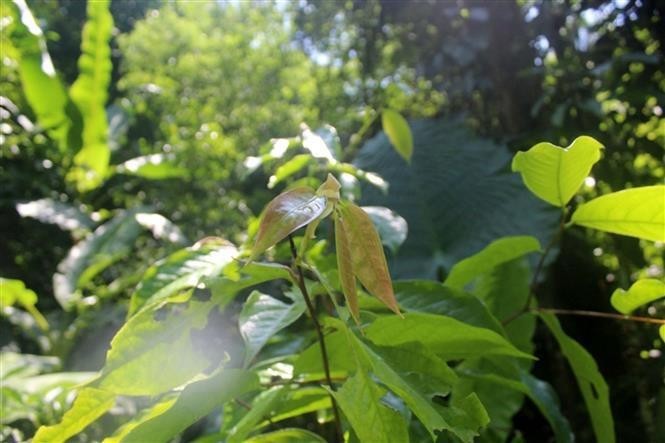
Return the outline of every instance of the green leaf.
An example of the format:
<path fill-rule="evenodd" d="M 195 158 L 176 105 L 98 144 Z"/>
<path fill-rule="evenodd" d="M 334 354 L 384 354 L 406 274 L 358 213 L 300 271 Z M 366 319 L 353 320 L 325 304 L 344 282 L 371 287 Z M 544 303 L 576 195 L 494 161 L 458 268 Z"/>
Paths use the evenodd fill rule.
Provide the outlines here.
<path fill-rule="evenodd" d="M 632 284 L 627 291 L 619 288 L 615 290 L 611 297 L 611 304 L 616 310 L 624 314 L 629 314 L 634 310 L 641 306 L 661 298 L 665 297 L 665 282 L 654 279 L 641 279 Z"/>
<path fill-rule="evenodd" d="M 454 265 L 445 281 L 445 285 L 456 288 L 462 288 L 476 277 L 491 270 L 501 264 L 535 251 L 540 250 L 540 244 L 536 238 L 529 236 L 515 236 L 501 238 L 492 242 L 479 252 L 474 255 L 463 260 Z"/>
<path fill-rule="evenodd" d="M 409 312 L 402 318 L 391 316 L 379 317 L 365 330 L 368 338 L 377 345 L 396 346 L 410 342 L 418 341 L 430 350 L 446 360 L 460 359 L 482 355 L 505 355 L 528 359 L 532 357 L 518 350 L 505 339 L 494 331 L 469 325 L 450 317 L 421 313 Z"/>
<path fill-rule="evenodd" d="M 87 20 L 82 32 L 81 53 L 78 63 L 79 75 L 70 90 L 71 98 L 80 110 L 83 118 L 82 147 L 74 158 L 74 166 L 68 175 L 76 182 L 79 191 L 84 192 L 98 187 L 106 178 L 108 172 L 110 153 L 108 142 L 108 126 L 105 107 L 108 96 L 107 91 L 110 83 L 112 67 L 110 41 L 113 29 L 113 19 L 109 9 L 110 0 L 87 1 Z"/>
<path fill-rule="evenodd" d="M 382 111 L 381 117 L 383 129 L 391 143 L 402 158 L 409 162 L 413 152 L 413 138 L 407 121 L 397 112 L 391 109 L 386 109 Z"/>
<path fill-rule="evenodd" d="M 175 164 L 172 157 L 162 153 L 148 155 L 141 156 L 130 159 L 115 167 L 115 172 L 121 174 L 137 176 L 152 180 L 161 180 L 173 178 L 178 178 L 187 176 L 188 170 Z"/>
<path fill-rule="evenodd" d="M 105 439 L 104 443 L 121 443 L 165 442 L 177 435 L 221 405 L 244 393 L 260 388 L 258 377 L 253 373 L 237 369 L 225 369 L 205 379 L 190 383 L 176 396 L 165 399 L 146 411 L 140 416 L 121 427 L 112 437 Z"/>
<path fill-rule="evenodd" d="M 291 304 L 284 303 L 270 296 L 255 290 L 250 295 L 243 306 L 238 322 L 240 331 L 246 346 L 244 365 L 248 367 L 262 348 L 274 334 L 296 321 L 305 311 L 306 307 L 302 297 L 296 297 L 289 293 L 285 293 L 293 300 Z"/>
<path fill-rule="evenodd" d="M 128 316 L 134 315 L 141 307 L 163 300 L 186 288 L 195 286 L 203 276 L 216 276 L 237 254 L 237 250 L 231 243 L 225 242 L 220 244 L 205 243 L 175 252 L 165 259 L 159 261 L 153 265 L 145 272 L 141 281 L 132 295 L 129 306 Z"/>
<path fill-rule="evenodd" d="M 627 189 L 599 197 L 579 206 L 574 213 L 571 220 L 575 224 L 608 232 L 655 241 L 665 241 L 665 185 L 659 185 Z"/>
<path fill-rule="evenodd" d="M 293 280 L 290 268 L 280 264 L 272 263 L 261 263 L 253 262 L 242 267 L 242 269 L 237 269 L 237 262 L 232 262 L 224 268 L 225 277 L 210 277 L 202 279 L 205 286 L 211 290 L 213 303 L 217 304 L 220 308 L 226 305 L 240 290 L 268 281 L 282 279 L 293 283 Z"/>
<path fill-rule="evenodd" d="M 94 227 L 94 223 L 90 217 L 78 208 L 74 206 L 56 201 L 52 199 L 45 198 L 24 203 L 17 203 L 16 208 L 17 212 L 23 217 L 30 217 L 40 221 L 40 222 L 54 224 L 64 230 L 73 231 L 79 230 L 87 232 Z"/>
<path fill-rule="evenodd" d="M 281 194 L 271 201 L 265 209 L 262 216 L 255 243 L 251 253 L 250 260 L 254 260 L 259 255 L 294 231 L 318 218 L 324 211 L 326 207 L 326 197 L 319 196 L 310 188 L 302 187 L 290 190 Z"/>
<path fill-rule="evenodd" d="M 170 304 L 166 301 L 155 305 L 150 309 L 142 310 L 127 321 L 113 338 L 98 386 L 114 393 L 126 395 L 154 395 L 165 392 L 187 382 L 210 366 L 211 360 L 192 345 L 192 334 L 206 326 L 209 312 L 214 308 L 213 303 L 197 301 L 193 299 Z"/>
<path fill-rule="evenodd" d="M 255 436 L 244 441 L 247 443 L 324 443 L 327 441 L 316 434 L 303 429 L 287 428 L 276 431 Z"/>
<path fill-rule="evenodd" d="M 229 443 L 237 443 L 244 442 L 246 438 L 252 431 L 262 420 L 265 416 L 269 416 L 283 395 L 285 390 L 285 386 L 278 386 L 262 392 L 253 400 L 251 408 L 242 418 L 230 431 L 226 441 Z"/>
<path fill-rule="evenodd" d="M 56 72 L 48 51 L 44 36 L 25 0 L 16 0 L 12 3 L 17 7 L 20 18 L 16 17 L 13 21 L 15 25 L 10 37 L 19 54 L 18 67 L 22 90 L 41 127 L 47 130 L 49 136 L 55 140 L 62 151 L 66 150 L 69 144 L 68 138 L 72 123 L 68 114 L 71 103 L 65 89 Z M 4 7 L 10 2 L 3 2 Z"/>
<path fill-rule="evenodd" d="M 49 328 L 48 322 L 36 307 L 38 298 L 36 293 L 25 286 L 24 282 L 14 279 L 8 279 L 0 277 L 0 309 L 11 305 L 18 304 L 31 314 L 40 328 L 45 331 Z"/>
<path fill-rule="evenodd" d="M 358 437 L 360 441 L 377 443 L 408 442 L 407 426 L 403 418 L 398 412 L 384 404 L 381 400 L 386 392 L 370 379 L 367 374 L 360 370 L 354 376 L 348 379 L 340 389 L 332 394 Z"/>
<path fill-rule="evenodd" d="M 274 415 L 270 417 L 270 421 L 265 421 L 263 424 L 265 425 L 309 413 L 329 409 L 332 407 L 330 394 L 324 389 L 320 387 L 299 387 L 293 389 L 286 393 L 274 411 Z"/>
<path fill-rule="evenodd" d="M 441 280 L 457 262 L 476 253 L 495 239 L 511 235 L 530 235 L 538 238 L 541 244 L 547 244 L 556 228 L 557 210 L 536 198 L 522 184 L 519 176 L 504 171 L 512 156 L 506 148 L 473 134 L 456 120 L 411 121 L 416 148 L 410 164 L 405 164 L 391 148 L 385 136 L 380 134 L 368 141 L 360 151 L 355 161 L 357 166 L 365 170 L 376 172 L 390 184 L 390 190 L 387 194 L 371 186 L 363 185 L 361 204 L 387 207 L 401 215 L 408 224 L 409 234 L 396 255 L 387 257 L 391 274 L 396 279 L 420 278 Z"/>
<path fill-rule="evenodd" d="M 565 334 L 560 325 L 558 320 L 554 315 L 541 312 L 540 317 L 555 337 L 564 355 L 567 359 L 577 380 L 589 413 L 597 441 L 611 443 L 615 443 L 614 423 L 610 406 L 609 389 L 592 356 L 578 343 Z"/>
<path fill-rule="evenodd" d="M 273 175 L 269 178 L 268 187 L 270 189 L 274 188 L 278 184 L 285 180 L 287 178 L 295 174 L 304 168 L 309 163 L 312 158 L 309 154 L 300 154 L 295 156 L 291 159 L 278 167 Z"/>
<path fill-rule="evenodd" d="M 392 283 L 382 245 L 379 237 L 369 216 L 359 207 L 349 202 L 340 202 L 336 207 L 338 214 L 335 222 L 342 226 L 348 242 L 350 251 L 351 265 L 354 274 L 371 295 L 375 296 L 394 312 L 400 315 L 399 307 L 395 298 L 393 291 Z"/>
<path fill-rule="evenodd" d="M 568 147 L 564 148 L 545 142 L 538 143 L 525 152 L 518 152 L 515 156 L 512 163 L 512 170 L 521 173 L 524 182 L 528 189 L 541 199 L 555 206 L 564 207 L 576 193 L 590 172 L 593 165 L 600 159 L 602 144 L 589 136 L 579 136 Z"/>
<path fill-rule="evenodd" d="M 396 213 L 388 208 L 375 206 L 364 206 L 360 208 L 369 215 L 377 230 L 381 239 L 382 244 L 392 251 L 393 254 L 396 254 L 400 246 L 406 240 L 408 233 L 408 226 L 406 220 Z"/>
<path fill-rule="evenodd" d="M 91 423 L 108 411 L 115 403 L 115 394 L 101 390 L 88 387 L 81 389 L 70 410 L 65 413 L 60 423 L 52 426 L 41 426 L 32 441 L 35 443 L 64 443 L 66 440 L 80 432 Z"/>
<path fill-rule="evenodd" d="M 337 262 L 340 284 L 348 309 L 356 323 L 360 325 L 360 318 L 356 280 L 354 273 L 350 246 L 344 223 L 342 223 L 337 212 L 335 212 L 334 220 L 335 240 Z"/>

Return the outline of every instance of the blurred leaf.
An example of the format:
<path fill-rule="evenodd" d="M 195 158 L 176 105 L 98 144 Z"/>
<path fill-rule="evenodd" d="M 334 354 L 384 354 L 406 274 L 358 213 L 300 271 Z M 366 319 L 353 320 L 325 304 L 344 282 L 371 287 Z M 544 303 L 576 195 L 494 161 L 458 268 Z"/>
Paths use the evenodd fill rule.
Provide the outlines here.
<path fill-rule="evenodd" d="M 58 144 L 61 150 L 65 150 L 68 145 L 68 138 L 72 123 L 67 113 L 70 103 L 66 90 L 58 77 L 47 49 L 46 42 L 42 31 L 31 12 L 25 0 L 14 0 L 20 16 L 20 20 L 15 20 L 16 29 L 11 36 L 13 42 L 19 53 L 18 68 L 23 92 L 39 123 Z M 3 2 L 3 6 L 14 8 L 7 2 Z"/>
<path fill-rule="evenodd" d="M 189 384 L 180 393 L 173 397 L 168 397 L 147 410 L 140 416 L 121 427 L 112 437 L 105 439 L 103 443 L 121 443 L 166 442 L 174 437 L 221 405 L 246 392 L 259 389 L 258 377 L 253 373 L 237 369 L 226 369 L 216 373 L 209 377 Z"/>
<path fill-rule="evenodd" d="M 525 189 L 517 176 L 503 171 L 511 159 L 508 151 L 488 140 L 473 135 L 457 121 L 438 121 L 416 121 L 411 124 L 415 144 L 419 147 L 414 152 L 411 164 L 405 165 L 393 151 L 386 146 L 389 142 L 385 136 L 380 135 L 368 141 L 359 153 L 356 162 L 360 168 L 377 172 L 390 184 L 390 191 L 387 195 L 369 186 L 363 186 L 362 204 L 384 206 L 400 214 L 408 223 L 409 235 L 395 257 L 389 257 L 390 271 L 395 278 L 415 278 L 442 279 L 442 270 L 447 271 L 456 263 L 480 250 L 493 240 L 510 235 L 532 235 L 544 245 L 548 242 L 557 220 L 556 211 L 541 202 Z"/>
<path fill-rule="evenodd" d="M 384 404 L 381 400 L 386 391 L 370 379 L 364 371 L 358 370 L 354 376 L 349 378 L 339 390 L 332 393 L 360 441 L 379 443 L 404 442 L 408 441 L 408 434 L 406 424 L 398 412 Z"/>
<path fill-rule="evenodd" d="M 589 136 L 579 136 L 568 147 L 564 148 L 545 142 L 538 143 L 525 152 L 518 152 L 513 159 L 512 170 L 520 173 L 525 184 L 534 194 L 543 200 L 555 206 L 564 207 L 576 193 L 590 172 L 592 167 L 600 158 L 602 146 L 599 142 Z"/>
<path fill-rule="evenodd" d="M 130 159 L 116 166 L 115 171 L 121 174 L 133 175 L 153 180 L 159 180 L 183 177 L 187 176 L 187 170 L 182 166 L 175 164 L 174 158 L 161 153 L 156 154 L 141 156 Z"/>
<path fill-rule="evenodd" d="M 641 306 L 661 298 L 665 297 L 665 282 L 654 279 L 640 279 L 631 285 L 627 291 L 620 288 L 616 289 L 611 297 L 611 303 L 614 308 L 623 314 L 629 314 L 634 310 Z"/>
<path fill-rule="evenodd" d="M 98 187 L 107 177 L 110 155 L 108 140 L 108 126 L 106 112 L 107 91 L 110 83 L 112 67 L 110 41 L 113 29 L 113 18 L 109 10 L 110 0 L 87 1 L 87 20 L 82 32 L 81 43 L 81 55 L 78 62 L 79 76 L 70 89 L 71 98 L 80 110 L 83 118 L 82 149 L 74 156 L 74 166 L 69 175 L 76 183 L 79 191 L 84 192 Z"/>
<path fill-rule="evenodd" d="M 313 157 L 327 160 L 327 161 L 335 164 L 336 160 L 330 148 L 324 139 L 318 134 L 312 131 L 306 124 L 302 123 L 301 126 L 301 135 L 303 147 L 310 152 Z"/>
<path fill-rule="evenodd" d="M 338 216 L 336 221 L 343 229 L 348 242 L 353 273 L 360 281 L 370 294 L 378 298 L 395 313 L 401 315 L 393 291 L 392 282 L 381 242 L 377 232 L 369 216 L 359 207 L 349 202 L 341 202 L 336 205 Z"/>
<path fill-rule="evenodd" d="M 609 389 L 592 356 L 578 343 L 565 334 L 560 325 L 558 320 L 554 315 L 546 313 L 539 313 L 540 317 L 555 337 L 564 355 L 567 359 L 577 380 L 589 413 L 597 441 L 611 443 L 615 443 L 614 423 L 610 406 Z"/>
<path fill-rule="evenodd" d="M 156 213 L 147 213 L 141 212 L 136 214 L 135 218 L 138 223 L 145 228 L 150 230 L 153 236 L 157 239 L 162 239 L 170 241 L 171 243 L 182 244 L 186 242 L 186 239 L 180 228 L 165 217 Z"/>
<path fill-rule="evenodd" d="M 49 372 L 56 368 L 60 364 L 60 360 L 56 357 L 35 355 L 6 351 L 0 352 L 0 377 L 5 385 L 10 378 L 24 378 L 44 372 Z M 4 292 L 0 292 L 2 295 L 2 301 L 3 307 L 5 302 L 4 296 Z"/>
<path fill-rule="evenodd" d="M 579 206 L 574 213 L 571 220 L 575 224 L 608 232 L 640 238 L 653 241 L 665 241 L 665 185 L 657 185 L 628 189 L 601 196 Z"/>
<path fill-rule="evenodd" d="M 384 109 L 381 114 L 381 118 L 383 130 L 386 134 L 391 143 L 399 154 L 403 158 L 408 162 L 410 162 L 413 151 L 413 138 L 407 121 L 397 112 L 391 109 Z"/>
<path fill-rule="evenodd" d="M 297 320 L 305 311 L 306 307 L 303 298 L 290 296 L 292 303 L 288 304 L 255 290 L 250 295 L 244 304 L 238 320 L 240 331 L 246 346 L 244 366 L 248 366 L 261 349 L 274 334 Z"/>
<path fill-rule="evenodd" d="M 229 432 L 228 438 L 225 440 L 229 443 L 237 443 L 244 442 L 246 438 L 265 416 L 270 416 L 271 412 L 280 401 L 285 390 L 285 386 L 278 386 L 263 391 L 253 400 L 251 408 L 233 428 Z"/>
<path fill-rule="evenodd" d="M 298 387 L 290 391 L 285 395 L 277 406 L 274 412 L 274 416 L 270 417 L 270 421 L 264 421 L 265 425 L 309 413 L 332 408 L 331 398 L 327 391 L 320 387 Z"/>
<path fill-rule="evenodd" d="M 8 306 L 12 306 L 18 304 L 31 314 L 40 328 L 45 331 L 49 328 L 48 322 L 36 307 L 38 298 L 36 293 L 25 286 L 24 282 L 14 279 L 8 279 L 0 277 L 0 308 L 4 308 Z"/>
<path fill-rule="evenodd" d="M 356 283 L 356 277 L 353 270 L 351 247 L 346 231 L 344 223 L 342 223 L 336 211 L 334 219 L 335 241 L 336 254 L 340 285 L 348 308 L 355 322 L 360 325 L 360 316 L 358 302 L 358 297 Z"/>
<path fill-rule="evenodd" d="M 162 393 L 188 382 L 195 376 L 210 366 L 211 362 L 207 356 L 192 345 L 192 334 L 201 329 L 207 324 L 208 315 L 214 306 L 208 302 L 200 302 L 192 298 L 186 301 L 180 300 L 175 303 L 162 302 L 150 309 L 142 310 L 128 320 L 117 333 L 112 341 L 98 386 L 103 389 L 122 395 L 154 395 Z"/>
<path fill-rule="evenodd" d="M 259 255 L 294 231 L 318 218 L 326 208 L 326 198 L 316 195 L 312 189 L 303 187 L 293 189 L 282 193 L 272 200 L 264 210 L 254 246 L 252 250 L 250 260 L 254 260 Z"/>
<path fill-rule="evenodd" d="M 294 156 L 294 157 L 278 167 L 273 175 L 269 178 L 268 188 L 271 189 L 289 177 L 299 172 L 310 162 L 311 156 L 307 154 L 302 154 Z"/>
<path fill-rule="evenodd" d="M 529 236 L 515 236 L 501 238 L 492 242 L 479 252 L 474 255 L 463 260 L 454 265 L 445 281 L 445 285 L 456 288 L 462 288 L 476 277 L 491 270 L 495 267 L 501 264 L 522 256 L 526 254 L 540 250 L 540 244 L 536 238 Z"/>
<path fill-rule="evenodd" d="M 166 258 L 157 262 L 146 271 L 131 298 L 129 305 L 128 316 L 132 315 L 145 305 L 149 305 L 169 297 L 186 288 L 195 286 L 203 276 L 215 276 L 229 263 L 237 253 L 237 249 L 229 243 L 221 244 L 202 244 L 175 252 Z"/>
<path fill-rule="evenodd" d="M 115 403 L 115 394 L 101 390 L 88 387 L 80 390 L 76 399 L 71 409 L 66 412 L 60 423 L 52 426 L 41 426 L 32 441 L 35 443 L 63 443 L 71 437 L 77 434 L 87 427 L 87 426 L 112 408 Z"/>
<path fill-rule="evenodd" d="M 245 440 L 245 443 L 325 443 L 326 440 L 314 433 L 303 429 L 288 428 L 256 436 Z"/>
<path fill-rule="evenodd" d="M 396 213 L 388 208 L 375 206 L 364 206 L 360 208 L 368 214 L 375 226 L 379 234 L 382 244 L 392 251 L 393 254 L 396 254 L 400 246 L 406 240 L 408 232 L 408 226 L 406 220 Z"/>
<path fill-rule="evenodd" d="M 23 217 L 29 217 L 34 218 L 44 223 L 54 224 L 64 230 L 72 231 L 79 230 L 88 231 L 94 227 L 94 223 L 90 217 L 78 208 L 74 206 L 56 201 L 52 199 L 45 198 L 24 203 L 18 203 L 16 206 L 17 212 Z"/>
<path fill-rule="evenodd" d="M 426 348 L 446 360 L 460 359 L 482 355 L 503 355 L 529 359 L 533 357 L 518 350 L 504 338 L 492 330 L 472 326 L 447 316 L 410 312 L 402 318 L 393 316 L 379 317 L 367 327 L 365 331 L 368 338 L 377 345 L 396 346 L 415 341 L 422 343 Z"/>

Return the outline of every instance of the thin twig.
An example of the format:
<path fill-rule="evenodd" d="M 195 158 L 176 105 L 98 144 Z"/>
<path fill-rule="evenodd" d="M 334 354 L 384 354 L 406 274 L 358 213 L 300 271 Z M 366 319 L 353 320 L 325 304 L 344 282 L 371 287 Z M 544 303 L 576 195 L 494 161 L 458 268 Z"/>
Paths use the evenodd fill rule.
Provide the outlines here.
<path fill-rule="evenodd" d="M 627 315 L 584 310 L 574 310 L 551 308 L 537 308 L 532 310 L 532 312 L 538 312 L 549 313 L 557 315 L 567 315 L 603 318 L 626 321 L 630 321 L 654 324 L 665 325 L 665 319 L 661 319 L 648 317 Z"/>
<path fill-rule="evenodd" d="M 280 379 L 272 381 L 266 383 L 262 383 L 262 387 L 270 387 L 295 384 L 298 385 L 302 385 L 315 384 L 319 385 L 323 383 L 328 383 L 328 379 L 323 379 L 301 380 L 301 381 L 290 379 Z M 345 377 L 331 377 L 331 381 L 342 383 L 348 379 Z"/>
<path fill-rule="evenodd" d="M 322 356 L 322 360 L 326 381 L 332 391 L 336 390 L 330 374 L 329 361 L 322 328 L 317 318 L 315 310 L 306 287 L 302 268 L 298 265 L 294 265 L 298 274 L 297 283 L 305 301 L 306 305 L 315 327 Z M 341 422 L 336 401 L 331 394 L 332 408 L 333 410 L 338 441 L 343 443 L 343 435 Z M 289 235 L 289 242 L 294 263 L 297 263 L 298 256 L 295 244 L 291 235 Z"/>

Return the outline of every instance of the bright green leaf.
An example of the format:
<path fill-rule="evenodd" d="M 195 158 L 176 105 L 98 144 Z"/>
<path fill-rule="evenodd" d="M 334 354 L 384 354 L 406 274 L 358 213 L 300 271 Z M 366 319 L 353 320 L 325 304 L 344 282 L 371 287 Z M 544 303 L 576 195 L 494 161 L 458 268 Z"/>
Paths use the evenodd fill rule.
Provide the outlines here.
<path fill-rule="evenodd" d="M 564 355 L 567 359 L 577 380 L 589 413 L 597 442 L 615 443 L 614 423 L 610 406 L 609 389 L 592 356 L 578 343 L 567 335 L 562 329 L 556 316 L 546 313 L 541 313 L 540 317 L 555 337 Z"/>
<path fill-rule="evenodd" d="M 271 189 L 289 177 L 299 172 L 309 163 L 312 158 L 309 154 L 299 154 L 277 168 L 274 174 L 269 178 L 268 188 Z"/>
<path fill-rule="evenodd" d="M 318 218 L 324 211 L 326 207 L 326 199 L 321 196 L 317 196 L 311 188 L 302 187 L 293 189 L 285 192 L 273 199 L 264 210 L 254 246 L 252 250 L 250 260 L 254 260 L 259 255 L 294 231 Z"/>
<path fill-rule="evenodd" d="M 397 152 L 407 161 L 410 161 L 413 151 L 413 139 L 408 122 L 397 112 L 391 109 L 384 109 L 381 114 L 382 126 L 384 131 Z"/>
<path fill-rule="evenodd" d="M 383 245 L 396 254 L 401 244 L 406 240 L 408 233 L 408 226 L 406 220 L 396 213 L 388 208 L 376 206 L 364 206 L 360 208 L 367 213 L 377 229 Z"/>
<path fill-rule="evenodd" d="M 79 433 L 91 423 L 108 411 L 115 403 L 115 394 L 105 391 L 88 387 L 82 389 L 79 393 L 70 410 L 65 413 L 60 423 L 52 426 L 40 427 L 32 441 L 35 443 L 63 443 L 71 437 Z"/>
<path fill-rule="evenodd" d="M 326 440 L 314 433 L 303 429 L 288 428 L 255 436 L 246 440 L 245 443 L 325 443 Z"/>
<path fill-rule="evenodd" d="M 590 172 L 592 167 L 600 158 L 602 146 L 599 142 L 589 136 L 579 136 L 568 147 L 564 148 L 545 142 L 538 143 L 525 152 L 518 152 L 515 156 L 512 163 L 512 170 L 521 173 L 524 182 L 528 189 L 541 199 L 555 206 L 564 207 L 576 193 Z"/>
<path fill-rule="evenodd" d="M 244 365 L 248 366 L 262 348 L 274 334 L 296 321 L 305 311 L 306 307 L 303 298 L 291 296 L 292 303 L 288 304 L 258 291 L 253 291 L 244 304 L 238 320 L 240 332 L 246 345 Z"/>
<path fill-rule="evenodd" d="M 448 286 L 456 288 L 462 288 L 476 277 L 491 270 L 493 268 L 501 264 L 522 256 L 526 254 L 540 250 L 540 243 L 536 238 L 529 236 L 515 236 L 513 237 L 503 237 L 492 242 L 478 253 L 459 262 L 451 269 L 450 273 L 444 283 Z"/>
<path fill-rule="evenodd" d="M 665 282 L 655 279 L 640 279 L 633 284 L 627 291 L 619 288 L 615 290 L 611 297 L 611 304 L 616 310 L 624 314 L 630 314 L 632 311 L 641 306 L 661 298 L 665 296 Z"/>
<path fill-rule="evenodd" d="M 24 309 L 30 313 L 35 320 L 38 326 L 43 330 L 48 330 L 48 322 L 36 307 L 38 298 L 36 293 L 25 286 L 24 282 L 14 279 L 8 279 L 0 277 L 0 308 L 2 308 L 16 304 L 21 305 Z"/>
<path fill-rule="evenodd" d="M 665 241 L 665 185 L 641 187 L 624 190 L 599 197 L 579 206 L 574 213 L 571 220 L 575 224 L 608 232 L 655 241 Z"/>
<path fill-rule="evenodd" d="M 381 242 L 377 232 L 369 216 L 359 207 L 349 202 L 341 202 L 337 205 L 338 215 L 336 222 L 342 225 L 350 248 L 351 265 L 354 274 L 370 294 L 378 298 L 395 313 L 400 314 L 399 308 L 393 292 L 392 282 Z"/>
<path fill-rule="evenodd" d="M 367 337 L 377 345 L 396 346 L 410 342 L 418 341 L 431 351 L 447 360 L 467 358 L 482 355 L 504 355 L 522 358 L 532 358 L 527 354 L 521 352 L 500 335 L 491 330 L 472 326 L 450 317 L 421 313 L 409 312 L 402 318 L 391 316 L 379 317 L 365 330 Z"/>
<path fill-rule="evenodd" d="M 403 442 L 408 441 L 407 427 L 405 422 L 398 412 L 384 404 L 381 400 L 386 391 L 370 379 L 367 374 L 360 370 L 354 376 L 348 379 L 338 391 L 332 393 L 342 411 L 360 440 L 364 442 L 382 443 Z"/>
<path fill-rule="evenodd" d="M 87 1 L 87 20 L 82 32 L 81 43 L 81 55 L 78 62 L 79 76 L 70 89 L 71 98 L 80 110 L 83 118 L 82 147 L 74 158 L 74 166 L 69 175 L 76 183 L 79 191 L 84 192 L 98 187 L 106 178 L 108 172 L 110 153 L 108 142 L 108 126 L 105 107 L 107 100 L 112 68 L 110 41 L 113 29 L 113 18 L 109 10 L 110 0 Z"/>

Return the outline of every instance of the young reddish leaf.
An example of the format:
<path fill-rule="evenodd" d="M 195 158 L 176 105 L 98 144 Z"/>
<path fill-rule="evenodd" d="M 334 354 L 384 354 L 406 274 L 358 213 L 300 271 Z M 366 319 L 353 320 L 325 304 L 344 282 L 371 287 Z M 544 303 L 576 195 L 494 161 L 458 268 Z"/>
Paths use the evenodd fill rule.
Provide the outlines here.
<path fill-rule="evenodd" d="M 375 296 L 397 314 L 401 315 L 393 290 L 392 283 L 382 245 L 378 234 L 370 218 L 360 207 L 348 202 L 338 204 L 339 212 L 339 221 L 343 228 L 350 247 L 350 253 L 353 272 L 370 294 Z"/>
<path fill-rule="evenodd" d="M 353 270 L 350 245 L 345 229 L 344 225 L 341 221 L 339 215 L 335 213 L 335 218 L 334 222 L 335 228 L 335 232 L 336 250 L 338 269 L 341 287 L 351 314 L 355 322 L 359 325 L 359 315 L 358 298 L 356 284 L 356 279 Z"/>
<path fill-rule="evenodd" d="M 252 250 L 250 260 L 254 260 L 260 254 L 296 230 L 318 218 L 324 212 L 326 205 L 326 199 L 322 196 L 317 196 L 312 188 L 300 187 L 288 191 L 281 194 L 271 201 L 266 208 L 262 217 L 255 244 Z"/>

